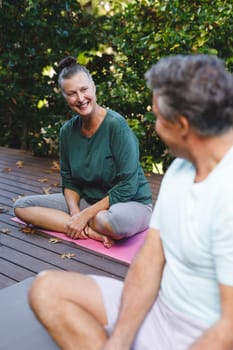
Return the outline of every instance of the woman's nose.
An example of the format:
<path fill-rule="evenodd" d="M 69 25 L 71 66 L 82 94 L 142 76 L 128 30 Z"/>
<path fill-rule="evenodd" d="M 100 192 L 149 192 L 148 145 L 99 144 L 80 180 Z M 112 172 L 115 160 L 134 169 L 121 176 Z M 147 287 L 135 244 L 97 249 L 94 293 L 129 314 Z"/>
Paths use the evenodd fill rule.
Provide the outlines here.
<path fill-rule="evenodd" d="M 82 99 L 82 94 L 78 91 L 76 91 L 76 99 L 79 101 L 83 100 Z"/>

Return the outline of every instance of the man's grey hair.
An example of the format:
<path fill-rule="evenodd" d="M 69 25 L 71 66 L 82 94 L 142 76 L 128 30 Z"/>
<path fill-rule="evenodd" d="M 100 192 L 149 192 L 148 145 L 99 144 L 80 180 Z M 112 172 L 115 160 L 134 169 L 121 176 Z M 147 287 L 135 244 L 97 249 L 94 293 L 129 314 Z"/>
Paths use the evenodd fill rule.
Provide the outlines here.
<path fill-rule="evenodd" d="M 175 120 L 178 115 L 183 115 L 189 120 L 190 124 L 200 135 L 207 136 L 222 134 L 233 127 L 233 77 L 231 73 L 226 70 L 222 61 L 217 57 L 213 55 L 198 54 L 196 55 L 179 55 L 163 58 L 146 72 L 145 77 L 147 81 L 147 85 L 153 90 L 153 94 L 157 97 L 158 109 L 162 116 L 170 120 Z"/>

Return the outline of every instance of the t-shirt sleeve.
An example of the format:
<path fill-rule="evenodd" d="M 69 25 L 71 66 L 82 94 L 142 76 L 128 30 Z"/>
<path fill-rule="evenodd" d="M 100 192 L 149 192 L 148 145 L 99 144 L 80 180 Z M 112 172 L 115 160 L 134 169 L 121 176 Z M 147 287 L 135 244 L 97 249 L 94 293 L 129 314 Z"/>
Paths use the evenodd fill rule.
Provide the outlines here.
<path fill-rule="evenodd" d="M 233 286 L 233 189 L 229 188 L 229 186 L 226 186 L 222 198 L 219 198 L 216 213 L 215 218 L 213 218 L 213 230 L 211 236 L 211 245 L 213 254 L 215 261 L 217 278 L 220 284 L 229 285 Z"/>
<path fill-rule="evenodd" d="M 110 201 L 110 205 L 119 202 L 123 202 L 130 201 L 135 195 L 138 189 L 138 184 L 139 180 L 138 176 L 139 158 L 139 148 L 137 139 L 128 125 L 126 121 L 122 119 L 115 124 L 113 132 L 111 136 L 111 141 L 114 159 L 116 166 L 116 181 L 114 185 L 108 192 L 109 197 Z"/>
<path fill-rule="evenodd" d="M 68 153 L 69 148 L 67 143 L 66 141 L 69 136 L 67 135 L 67 131 L 68 127 L 65 125 L 61 128 L 60 133 L 59 143 L 60 145 L 60 167 L 62 191 L 63 191 L 63 193 L 65 188 L 70 189 L 76 192 L 82 197 L 82 192 L 81 190 L 74 181 L 72 175 L 70 166 Z"/>

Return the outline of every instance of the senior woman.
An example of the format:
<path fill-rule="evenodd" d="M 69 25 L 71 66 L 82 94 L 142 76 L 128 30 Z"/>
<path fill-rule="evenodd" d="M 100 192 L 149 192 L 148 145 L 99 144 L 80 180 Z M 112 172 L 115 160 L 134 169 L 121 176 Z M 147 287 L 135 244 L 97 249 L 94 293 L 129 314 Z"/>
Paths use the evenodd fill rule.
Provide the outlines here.
<path fill-rule="evenodd" d="M 25 222 L 44 229 L 62 232 L 74 239 L 85 239 L 90 238 L 101 241 L 106 248 L 110 248 L 116 240 L 131 236 L 144 230 L 148 227 L 152 211 L 152 196 L 149 184 L 139 163 L 139 148 L 137 139 L 123 116 L 112 110 L 104 108 L 96 102 L 96 87 L 90 74 L 84 66 L 77 63 L 75 58 L 68 56 L 61 61 L 59 65 L 60 72 L 58 80 L 60 89 L 68 105 L 75 114 L 72 119 L 64 123 L 60 131 L 60 160 L 62 187 L 62 193 L 45 195 L 37 195 L 24 197 L 17 200 L 14 205 L 16 215 Z"/>

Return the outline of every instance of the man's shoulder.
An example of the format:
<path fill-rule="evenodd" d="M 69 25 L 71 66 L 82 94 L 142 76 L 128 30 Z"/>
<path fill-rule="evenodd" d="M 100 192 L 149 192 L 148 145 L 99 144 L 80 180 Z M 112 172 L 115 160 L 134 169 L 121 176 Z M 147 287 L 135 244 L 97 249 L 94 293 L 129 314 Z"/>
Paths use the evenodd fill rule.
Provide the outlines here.
<path fill-rule="evenodd" d="M 169 187 L 172 186 L 172 188 L 177 187 L 183 186 L 184 183 L 190 183 L 191 180 L 192 182 L 195 174 L 195 170 L 192 164 L 193 163 L 191 163 L 184 159 L 178 158 L 176 158 L 171 164 L 164 174 L 162 182 L 161 187 L 162 188 L 169 186 Z"/>
<path fill-rule="evenodd" d="M 173 176 L 176 172 L 178 174 L 183 172 L 184 171 L 193 170 L 193 166 L 192 163 L 184 159 L 180 158 L 175 158 L 167 170 L 165 175 L 168 174 L 173 174 Z"/>

